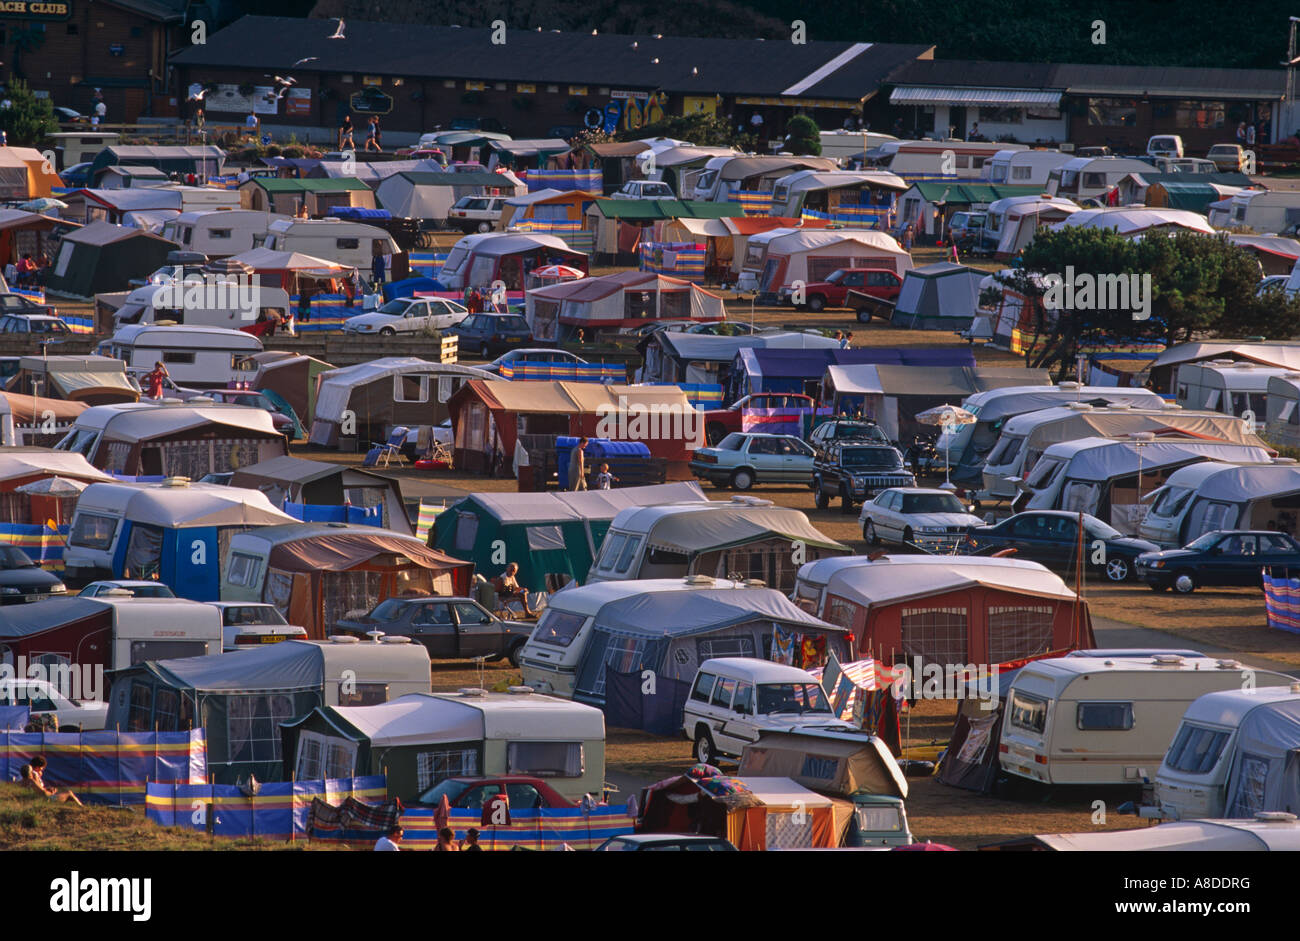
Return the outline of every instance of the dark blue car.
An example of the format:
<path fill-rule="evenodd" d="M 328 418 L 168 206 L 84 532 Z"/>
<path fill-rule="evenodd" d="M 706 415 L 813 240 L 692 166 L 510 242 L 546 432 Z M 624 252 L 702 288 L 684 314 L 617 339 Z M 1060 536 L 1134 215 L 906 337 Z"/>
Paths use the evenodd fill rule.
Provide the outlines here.
<path fill-rule="evenodd" d="M 1030 511 L 1017 514 L 995 525 L 971 529 L 961 550 L 967 554 L 988 555 L 1007 549 L 1015 549 L 1015 558 L 1037 562 L 1057 571 L 1073 572 L 1078 554 L 1080 515 L 1084 526 L 1083 546 L 1085 563 L 1091 574 L 1101 575 L 1113 582 L 1122 582 L 1134 577 L 1134 561 L 1141 555 L 1158 549 L 1157 545 L 1148 541 L 1125 536 L 1096 517 L 1069 511 Z"/>
<path fill-rule="evenodd" d="M 1200 587 L 1262 586 L 1261 571 L 1266 568 L 1288 568 L 1300 571 L 1300 543 L 1287 534 L 1273 531 L 1213 531 L 1203 535 L 1181 549 L 1150 552 L 1139 556 L 1136 562 L 1138 577 L 1157 592 L 1172 588 L 1180 593 L 1189 593 Z"/>
<path fill-rule="evenodd" d="M 486 312 L 470 315 L 452 327 L 446 328 L 445 333 L 459 337 L 459 348 L 462 355 L 477 355 L 484 359 L 489 359 L 495 354 L 516 348 L 530 341 L 531 332 L 527 322 L 521 315 Z"/>

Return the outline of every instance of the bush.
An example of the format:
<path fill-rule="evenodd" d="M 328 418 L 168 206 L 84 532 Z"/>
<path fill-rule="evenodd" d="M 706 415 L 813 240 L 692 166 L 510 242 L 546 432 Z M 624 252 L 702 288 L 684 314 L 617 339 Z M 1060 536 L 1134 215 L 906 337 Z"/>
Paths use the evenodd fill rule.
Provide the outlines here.
<path fill-rule="evenodd" d="M 27 83 L 20 79 L 14 79 L 9 84 L 5 95 L 11 106 L 0 110 L 0 129 L 4 130 L 9 145 L 34 147 L 43 142 L 49 135 L 59 130 L 50 98 L 38 98 L 31 92 Z"/>
<path fill-rule="evenodd" d="M 785 141 L 787 150 L 794 155 L 812 155 L 817 156 L 821 155 L 820 132 L 818 126 L 811 118 L 803 115 L 797 115 L 788 121 Z"/>

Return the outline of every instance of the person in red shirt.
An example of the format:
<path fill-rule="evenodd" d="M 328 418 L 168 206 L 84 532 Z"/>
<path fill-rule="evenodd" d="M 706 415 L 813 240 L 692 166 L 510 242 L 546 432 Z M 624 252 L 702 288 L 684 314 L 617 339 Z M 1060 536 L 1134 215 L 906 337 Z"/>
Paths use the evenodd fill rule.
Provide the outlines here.
<path fill-rule="evenodd" d="M 164 379 L 170 376 L 165 366 L 161 361 L 157 361 L 154 368 L 146 377 L 148 393 L 149 397 L 156 399 L 162 398 L 163 394 L 163 387 Z"/>

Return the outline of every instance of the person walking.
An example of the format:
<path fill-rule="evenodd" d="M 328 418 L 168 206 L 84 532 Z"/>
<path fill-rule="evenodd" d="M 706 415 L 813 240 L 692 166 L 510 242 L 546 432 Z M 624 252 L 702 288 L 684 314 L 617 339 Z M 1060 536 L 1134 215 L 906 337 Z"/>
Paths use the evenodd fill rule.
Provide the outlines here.
<path fill-rule="evenodd" d="M 370 151 L 382 152 L 379 143 L 379 124 L 377 116 L 371 116 L 368 122 L 366 139 L 364 149 Z"/>
<path fill-rule="evenodd" d="M 385 278 L 385 255 L 381 252 L 376 252 L 372 258 L 372 279 L 376 286 L 383 285 Z"/>
<path fill-rule="evenodd" d="M 587 490 L 585 458 L 585 449 L 588 443 L 588 438 L 582 436 L 571 452 L 569 461 L 568 476 L 569 491 Z"/>
<path fill-rule="evenodd" d="M 353 124 L 350 115 L 345 115 L 338 130 L 338 150 L 355 150 Z"/>

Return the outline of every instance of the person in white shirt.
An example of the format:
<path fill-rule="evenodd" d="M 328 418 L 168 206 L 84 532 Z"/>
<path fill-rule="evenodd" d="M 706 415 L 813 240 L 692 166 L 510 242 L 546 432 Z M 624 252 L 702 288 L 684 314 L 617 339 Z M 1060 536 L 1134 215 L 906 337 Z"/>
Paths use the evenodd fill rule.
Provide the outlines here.
<path fill-rule="evenodd" d="M 379 838 L 374 847 L 374 851 L 400 851 L 400 846 L 398 845 L 402 839 L 404 831 L 400 826 L 394 826 L 387 831 L 387 833 Z"/>

